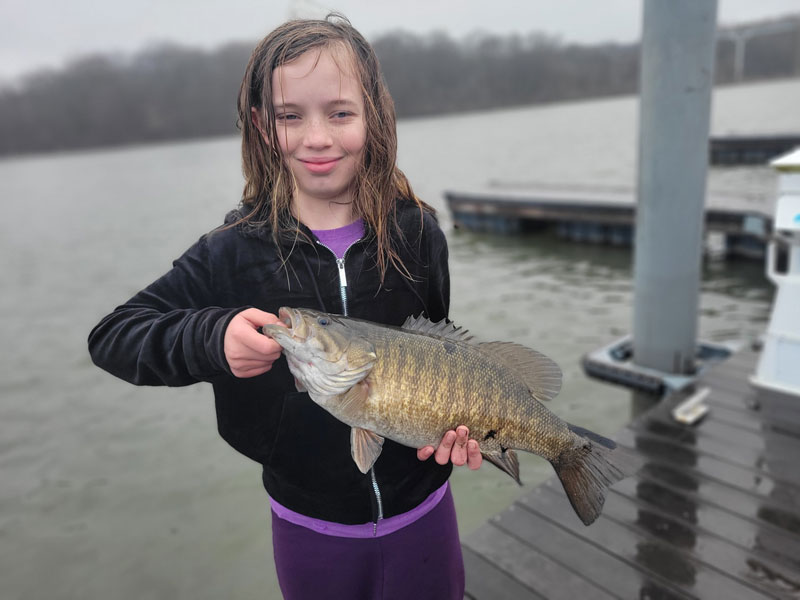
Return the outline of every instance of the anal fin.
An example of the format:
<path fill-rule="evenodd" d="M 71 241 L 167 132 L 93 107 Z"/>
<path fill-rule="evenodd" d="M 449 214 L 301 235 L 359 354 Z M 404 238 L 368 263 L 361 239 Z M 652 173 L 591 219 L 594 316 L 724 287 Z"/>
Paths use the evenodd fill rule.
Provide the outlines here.
<path fill-rule="evenodd" d="M 519 473 L 519 460 L 515 451 L 511 449 L 504 449 L 504 450 L 489 452 L 481 452 L 483 458 L 511 476 L 519 485 L 522 485 Z"/>

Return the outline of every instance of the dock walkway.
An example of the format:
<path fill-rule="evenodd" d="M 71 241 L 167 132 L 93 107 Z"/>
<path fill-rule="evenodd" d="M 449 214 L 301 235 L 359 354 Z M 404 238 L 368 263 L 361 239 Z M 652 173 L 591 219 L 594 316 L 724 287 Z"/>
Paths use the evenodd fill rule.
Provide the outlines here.
<path fill-rule="evenodd" d="M 647 461 L 638 475 L 616 484 L 609 493 L 602 516 L 589 528 L 579 522 L 555 477 L 525 495 L 463 540 L 469 600 L 509 600 L 578 598 L 727 599 L 800 598 L 800 399 L 755 389 L 748 382 L 749 375 L 754 372 L 758 355 L 749 350 L 737 353 L 702 376 L 690 391 L 668 398 L 625 428 L 616 440 L 622 445 L 637 449 Z M 695 426 L 680 425 L 670 417 L 670 408 L 703 387 L 711 389 L 706 401 L 711 411 Z"/>

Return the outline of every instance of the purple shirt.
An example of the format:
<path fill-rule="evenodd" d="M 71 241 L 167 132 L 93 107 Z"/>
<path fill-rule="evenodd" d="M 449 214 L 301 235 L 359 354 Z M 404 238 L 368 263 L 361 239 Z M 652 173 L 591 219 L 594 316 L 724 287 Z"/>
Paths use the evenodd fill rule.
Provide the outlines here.
<path fill-rule="evenodd" d="M 312 233 L 318 238 L 321 243 L 332 251 L 337 258 L 343 258 L 345 252 L 353 243 L 361 239 L 364 235 L 365 229 L 363 220 L 359 219 L 353 223 L 340 228 L 325 230 L 312 230 Z"/>

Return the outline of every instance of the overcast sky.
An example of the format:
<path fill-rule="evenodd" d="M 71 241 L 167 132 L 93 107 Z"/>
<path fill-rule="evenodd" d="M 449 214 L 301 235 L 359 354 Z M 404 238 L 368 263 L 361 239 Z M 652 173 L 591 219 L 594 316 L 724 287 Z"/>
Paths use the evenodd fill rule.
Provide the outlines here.
<path fill-rule="evenodd" d="M 152 43 L 167 41 L 211 49 L 229 41 L 254 41 L 298 10 L 309 16 L 309 12 L 335 9 L 345 14 L 369 39 L 395 28 L 421 33 L 441 29 L 459 37 L 476 30 L 500 33 L 539 31 L 559 36 L 564 40 L 591 43 L 606 41 L 631 41 L 639 38 L 642 0 L 402 0 L 390 2 L 379 0 L 159 0 L 0 0 L 0 81 L 14 81 L 22 74 L 41 67 L 61 67 L 65 61 L 80 55 L 97 52 L 133 53 Z M 719 22 L 726 25 L 800 12 L 800 0 L 719 0 Z"/>

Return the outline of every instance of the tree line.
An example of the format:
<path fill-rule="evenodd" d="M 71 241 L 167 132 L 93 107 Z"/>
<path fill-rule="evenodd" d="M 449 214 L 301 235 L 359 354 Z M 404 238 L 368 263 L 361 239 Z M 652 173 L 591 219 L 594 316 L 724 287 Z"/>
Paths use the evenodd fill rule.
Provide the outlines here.
<path fill-rule="evenodd" d="M 0 155 L 104 146 L 231 134 L 236 132 L 236 97 L 253 43 L 232 43 L 211 51 L 172 45 L 154 46 L 132 56 L 92 55 L 75 60 L 60 70 L 42 70 L 25 76 L 17 86 L 0 89 Z M 635 93 L 639 75 L 639 43 L 587 45 L 563 43 L 559 38 L 538 33 L 504 36 L 483 34 L 457 40 L 444 33 L 421 35 L 394 31 L 373 40 L 400 118 Z M 748 42 L 743 80 L 800 76 L 800 18 L 796 29 L 758 36 Z M 715 74 L 717 84 L 731 83 L 734 76 L 734 43 L 724 38 L 718 41 Z"/>

